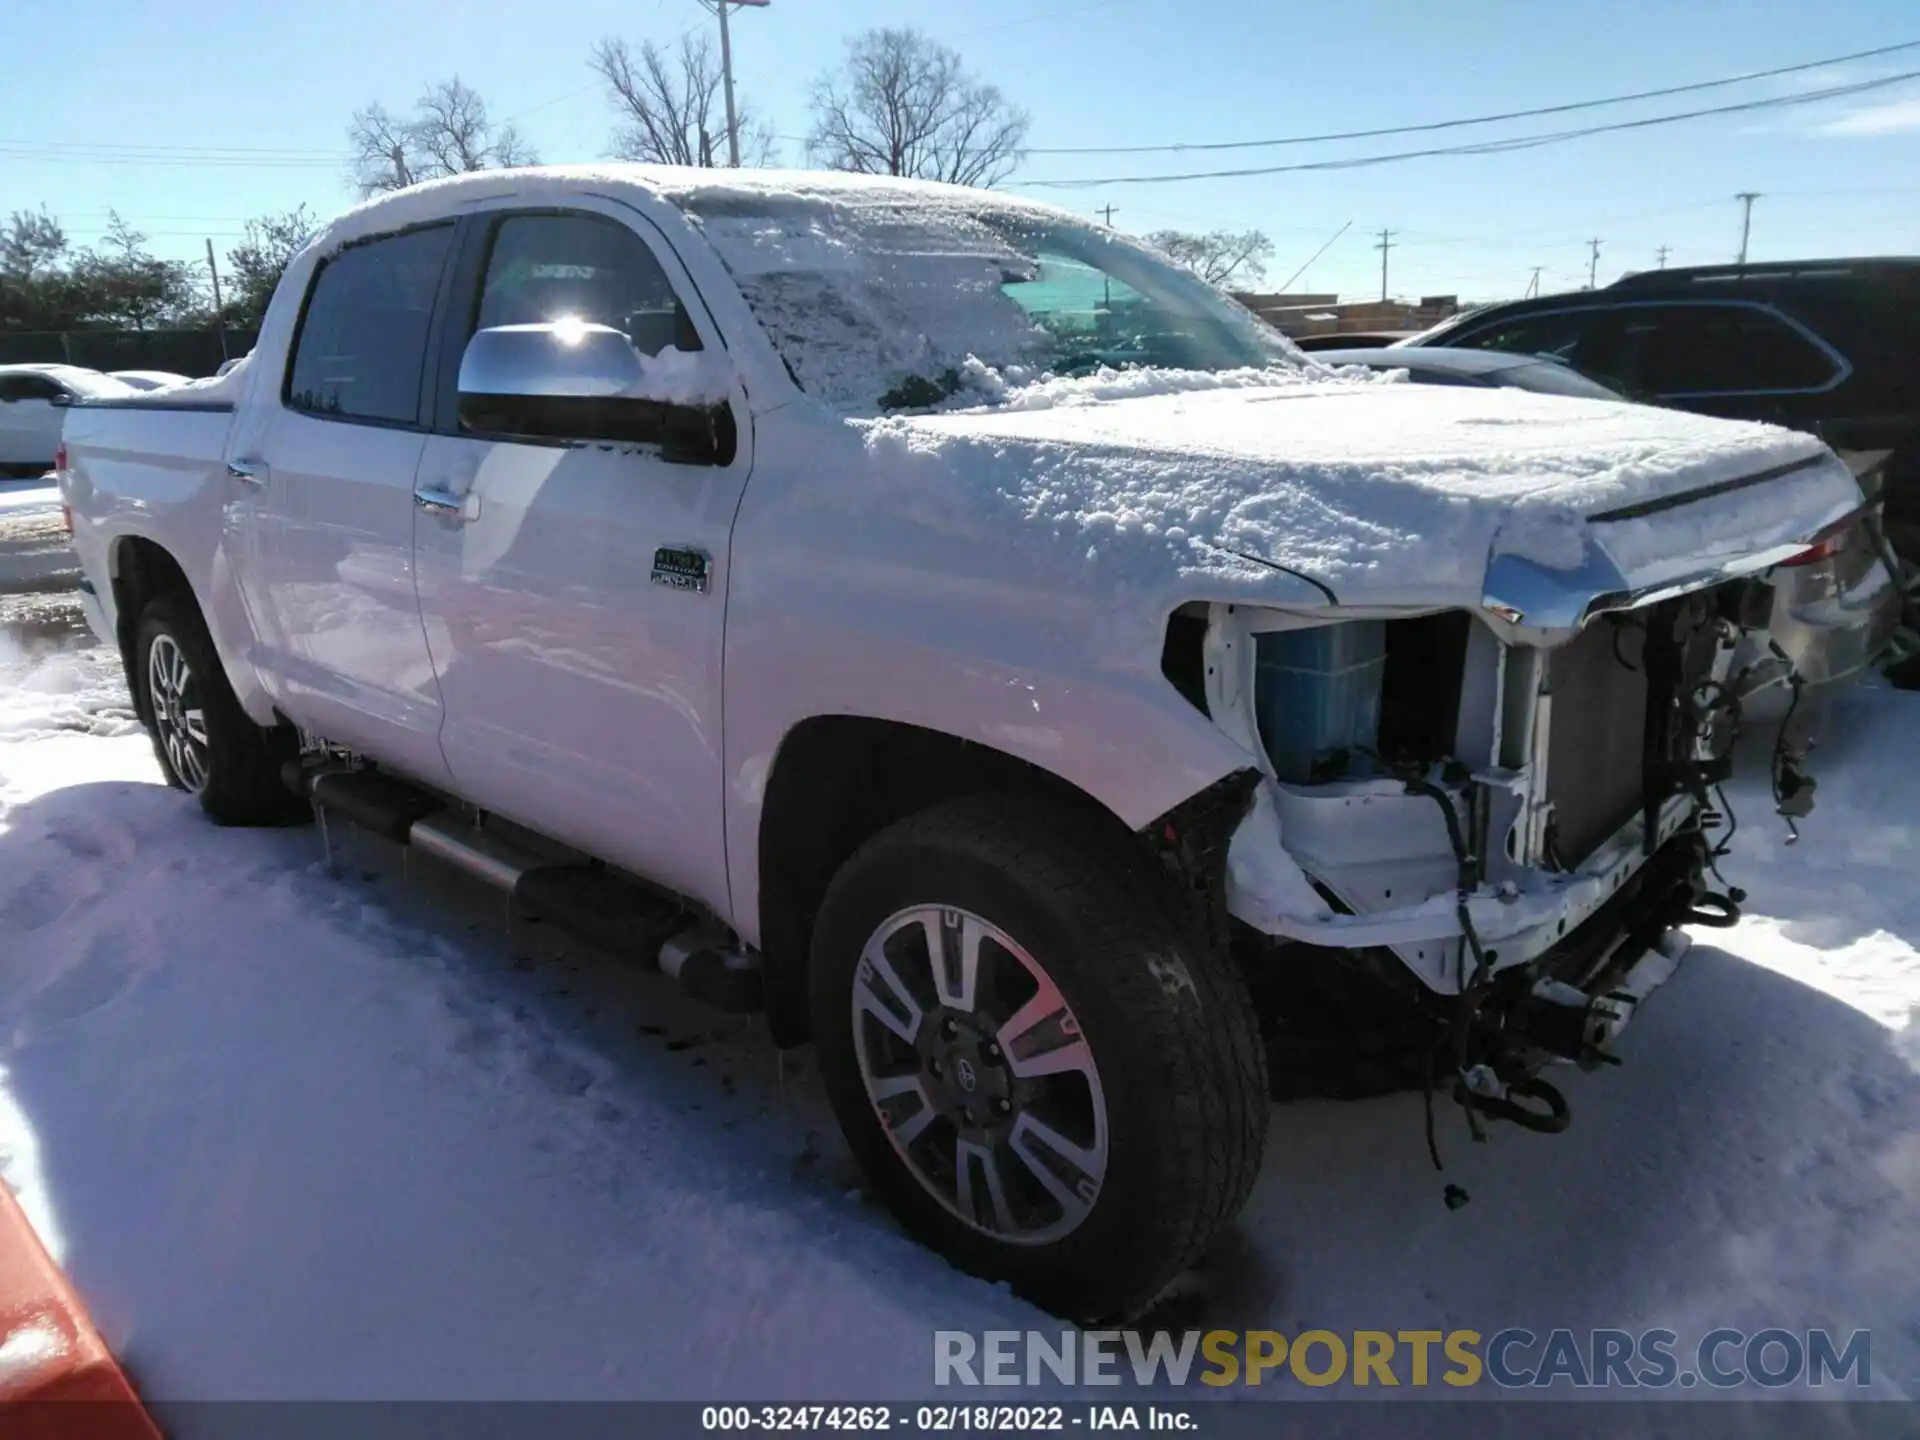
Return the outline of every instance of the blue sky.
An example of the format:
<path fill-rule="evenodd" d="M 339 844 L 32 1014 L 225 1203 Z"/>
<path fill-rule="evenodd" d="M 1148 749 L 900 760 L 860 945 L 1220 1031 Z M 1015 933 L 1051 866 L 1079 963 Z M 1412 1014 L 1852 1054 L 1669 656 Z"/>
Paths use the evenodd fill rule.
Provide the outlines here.
<path fill-rule="evenodd" d="M 739 87 L 788 137 L 804 134 L 809 82 L 834 62 L 847 35 L 880 23 L 914 24 L 959 49 L 970 66 L 1032 112 L 1035 147 L 1225 141 L 1425 122 L 1681 84 L 1920 39 L 1920 10 L 1909 0 L 1682 0 L 1236 0 L 775 0 L 734 20 Z M 690 0 L 331 0 L 321 5 L 262 0 L 91 0 L 57 8 L 18 1 L 0 8 L 0 52 L 12 60 L 0 99 L 0 212 L 46 203 L 81 244 L 96 240 L 114 206 L 166 255 L 197 256 L 205 235 L 224 251 L 247 216 L 304 202 L 326 216 L 353 200 L 341 154 L 349 112 L 376 98 L 399 110 L 428 83 L 457 72 L 552 161 L 601 158 L 613 119 L 585 64 L 590 43 L 607 34 L 669 42 L 712 19 Z M 1418 137 L 1191 156 L 1032 156 L 1011 187 L 1088 212 L 1110 202 L 1121 229 L 1261 227 L 1277 244 L 1269 281 L 1277 285 L 1344 223 L 1352 226 L 1295 285 L 1359 297 L 1379 291 L 1378 229 L 1397 231 L 1389 282 L 1394 293 L 1517 294 L 1538 264 L 1547 290 L 1585 282 L 1589 237 L 1601 237 L 1600 280 L 1650 265 L 1662 244 L 1675 264 L 1731 259 L 1739 239 L 1738 190 L 1755 190 L 1753 258 L 1920 251 L 1920 80 L 1865 94 L 1498 155 L 1444 157 L 1353 171 L 1062 191 L 1023 187 L 1020 182 L 1333 158 L 1432 144 Z M 1828 71 L 1570 117 L 1442 134 L 1440 144 L 1656 114 L 1920 70 L 1920 50 Z M 207 164 L 190 146 L 265 151 L 245 164 Z"/>

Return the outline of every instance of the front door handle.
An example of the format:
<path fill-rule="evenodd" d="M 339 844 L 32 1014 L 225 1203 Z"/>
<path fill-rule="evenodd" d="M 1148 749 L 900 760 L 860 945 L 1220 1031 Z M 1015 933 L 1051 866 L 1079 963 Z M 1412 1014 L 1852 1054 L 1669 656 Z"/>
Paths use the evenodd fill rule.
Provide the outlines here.
<path fill-rule="evenodd" d="M 435 487 L 418 487 L 414 494 L 416 506 L 444 519 L 465 523 L 478 519 L 480 511 L 480 496 L 470 490 L 465 496 Z"/>
<path fill-rule="evenodd" d="M 256 486 L 265 484 L 269 471 L 268 465 L 262 460 L 247 458 L 236 458 L 228 461 L 226 467 L 229 477 Z"/>

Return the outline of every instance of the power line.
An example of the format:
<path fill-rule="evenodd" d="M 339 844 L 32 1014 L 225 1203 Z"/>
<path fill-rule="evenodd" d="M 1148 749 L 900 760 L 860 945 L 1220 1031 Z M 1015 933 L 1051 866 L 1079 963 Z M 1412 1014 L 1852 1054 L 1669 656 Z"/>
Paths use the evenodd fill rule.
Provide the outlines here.
<path fill-rule="evenodd" d="M 1350 228 L 1353 222 L 1348 220 L 1313 253 L 1279 288 L 1279 293 L 1286 293 L 1294 282 L 1303 274 Z"/>
<path fill-rule="evenodd" d="M 1920 78 L 1919 70 L 1798 94 L 1536 135 L 1382 154 L 1292 164 L 1170 174 L 1045 179 L 1008 182 L 1018 188 L 1070 189 L 1123 184 L 1162 184 L 1197 180 L 1250 178 L 1287 173 L 1357 169 L 1414 159 L 1459 155 L 1497 154 L 1546 146 L 1595 135 L 1644 129 L 1702 118 L 1805 104 L 1862 93 Z"/>
<path fill-rule="evenodd" d="M 1721 78 L 1603 98 L 1485 115 L 1401 126 L 1247 141 L 1176 143 L 1156 145 L 1030 148 L 1026 153 L 1036 155 L 1139 154 L 1243 150 L 1420 133 L 1580 111 L 1731 86 L 1887 55 L 1920 47 L 1920 39 L 1831 58 Z"/>

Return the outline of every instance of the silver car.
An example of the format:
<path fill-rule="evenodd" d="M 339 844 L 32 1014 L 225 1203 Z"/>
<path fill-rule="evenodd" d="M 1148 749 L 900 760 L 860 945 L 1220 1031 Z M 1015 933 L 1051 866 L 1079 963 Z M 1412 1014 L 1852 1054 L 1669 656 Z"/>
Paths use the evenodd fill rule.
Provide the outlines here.
<path fill-rule="evenodd" d="M 63 364 L 16 364 L 0 366 L 0 475 L 41 475 L 51 469 L 60 440 L 66 409 L 81 399 L 134 394 L 132 388 L 99 372 Z"/>

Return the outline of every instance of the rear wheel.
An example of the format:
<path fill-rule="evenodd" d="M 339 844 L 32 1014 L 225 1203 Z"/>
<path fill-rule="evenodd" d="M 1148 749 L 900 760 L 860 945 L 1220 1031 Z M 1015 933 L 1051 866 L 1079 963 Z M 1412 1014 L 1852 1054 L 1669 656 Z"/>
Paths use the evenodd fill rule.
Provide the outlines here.
<path fill-rule="evenodd" d="M 960 801 L 902 821 L 869 842 L 834 879 L 817 924 L 811 976 L 813 1021 L 824 1079 L 850 1144 L 877 1189 L 911 1231 L 971 1272 L 1002 1281 L 1058 1313 L 1086 1322 L 1132 1318 L 1200 1255 L 1245 1199 L 1257 1172 L 1268 1113 L 1264 1056 L 1247 996 L 1233 968 L 1189 941 L 1163 904 L 1151 862 L 1070 812 L 1005 800 Z"/>
<path fill-rule="evenodd" d="M 288 727 L 260 727 L 240 708 L 197 609 L 183 596 L 163 595 L 151 600 L 141 614 L 137 632 L 132 676 L 162 769 L 169 783 L 196 795 L 209 816 L 222 825 L 285 824 L 304 818 L 308 811 L 280 780 L 280 765 L 297 753 L 297 743 Z"/>

